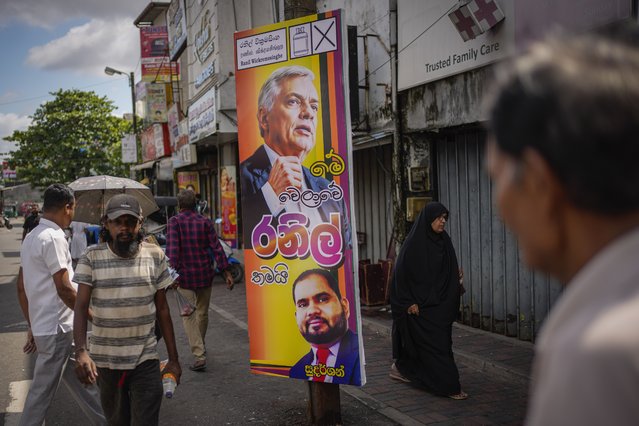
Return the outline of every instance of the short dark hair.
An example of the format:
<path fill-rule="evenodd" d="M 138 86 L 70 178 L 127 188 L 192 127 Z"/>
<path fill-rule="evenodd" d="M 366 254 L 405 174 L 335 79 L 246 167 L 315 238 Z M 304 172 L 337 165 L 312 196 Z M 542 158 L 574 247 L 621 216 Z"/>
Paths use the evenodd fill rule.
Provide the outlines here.
<path fill-rule="evenodd" d="M 339 282 L 336 274 L 334 271 L 318 268 L 312 269 L 302 272 L 293 283 L 292 290 L 293 301 L 295 302 L 295 290 L 298 283 L 304 280 L 308 277 L 312 275 L 318 275 L 324 278 L 328 284 L 330 288 L 334 291 L 340 301 L 342 298 L 341 293 L 339 287 Z"/>
<path fill-rule="evenodd" d="M 57 183 L 49 186 L 44 192 L 43 211 L 46 212 L 53 212 L 58 211 L 63 208 L 68 204 L 74 203 L 74 193 L 72 189 L 64 184 Z"/>
<path fill-rule="evenodd" d="M 179 209 L 185 209 L 194 210 L 196 206 L 196 195 L 194 191 L 189 189 L 183 189 L 185 190 L 180 190 L 177 196 L 178 204 Z"/>
<path fill-rule="evenodd" d="M 500 150 L 519 160 L 527 148 L 532 148 L 543 157 L 564 187 L 569 201 L 578 208 L 604 214 L 623 214 L 639 208 L 639 168 L 636 164 L 639 153 L 637 138 L 639 134 L 639 49 L 630 42 L 638 36 L 637 26 L 604 33 L 564 37 L 557 36 L 532 45 L 526 53 L 518 58 L 502 71 L 495 90 L 488 103 L 489 127 Z"/>

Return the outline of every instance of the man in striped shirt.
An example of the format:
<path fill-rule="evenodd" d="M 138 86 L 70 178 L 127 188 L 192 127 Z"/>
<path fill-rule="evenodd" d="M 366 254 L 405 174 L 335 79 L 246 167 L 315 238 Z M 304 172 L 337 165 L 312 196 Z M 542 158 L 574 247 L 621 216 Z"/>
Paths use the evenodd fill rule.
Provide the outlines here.
<path fill-rule="evenodd" d="M 75 311 L 74 332 L 77 362 L 76 373 L 82 383 L 99 383 L 102 406 L 109 424 L 127 425 L 132 424 L 157 425 L 163 392 L 156 337 L 154 331 L 156 317 L 165 341 L 169 359 L 164 371 L 173 373 L 179 382 L 181 372 L 169 308 L 164 291 L 173 281 L 169 274 L 167 259 L 160 247 L 143 241 L 140 232 L 142 216 L 139 203 L 134 197 L 126 194 L 118 194 L 107 203 L 106 242 L 90 247 L 79 260 L 74 278 L 79 287 Z M 93 333 L 88 349 L 85 338 L 89 305 L 93 312 Z"/>
<path fill-rule="evenodd" d="M 177 280 L 178 290 L 197 309 L 191 315 L 182 317 L 184 326 L 195 361 L 189 368 L 193 371 L 203 371 L 206 367 L 206 358 L 205 337 L 208 326 L 208 312 L 214 275 L 210 255 L 213 254 L 219 270 L 223 270 L 226 283 L 229 290 L 233 288 L 233 280 L 228 269 L 228 262 L 211 221 L 196 212 L 196 194 L 191 190 L 183 190 L 178 193 L 178 205 L 181 213 L 169 219 L 166 252 L 171 265 L 180 275 Z"/>

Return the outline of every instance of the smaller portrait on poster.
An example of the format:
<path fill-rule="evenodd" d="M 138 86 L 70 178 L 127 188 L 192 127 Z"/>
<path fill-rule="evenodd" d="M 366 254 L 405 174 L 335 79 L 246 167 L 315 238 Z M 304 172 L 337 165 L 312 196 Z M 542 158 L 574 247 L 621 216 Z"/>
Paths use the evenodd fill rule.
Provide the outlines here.
<path fill-rule="evenodd" d="M 340 289 L 337 272 L 319 268 L 304 271 L 293 283 L 292 289 L 296 323 L 300 333 L 311 349 L 291 367 L 288 377 L 339 384 L 357 384 L 361 383 L 359 350 L 357 334 L 348 328 L 351 314 L 350 302 Z M 329 356 L 334 359 L 329 363 Z"/>

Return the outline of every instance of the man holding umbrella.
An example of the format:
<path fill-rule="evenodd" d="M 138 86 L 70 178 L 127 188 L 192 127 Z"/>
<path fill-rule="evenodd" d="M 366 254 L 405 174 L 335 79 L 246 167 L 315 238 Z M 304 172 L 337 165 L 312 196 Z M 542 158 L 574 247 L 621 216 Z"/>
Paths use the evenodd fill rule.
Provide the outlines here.
<path fill-rule="evenodd" d="M 109 200 L 106 207 L 105 242 L 88 248 L 78 263 L 74 280 L 79 286 L 75 310 L 76 374 L 84 384 L 99 383 L 102 405 L 109 424 L 158 424 L 160 407 L 163 393 L 156 338 L 154 332 L 156 318 L 165 340 L 169 359 L 164 371 L 173 373 L 179 383 L 181 372 L 170 313 L 164 290 L 173 282 L 169 272 L 167 259 L 159 246 L 141 241 L 142 209 L 137 199 L 130 194 L 117 194 Z M 93 335 L 88 348 L 85 341 L 89 304 L 93 310 Z"/>

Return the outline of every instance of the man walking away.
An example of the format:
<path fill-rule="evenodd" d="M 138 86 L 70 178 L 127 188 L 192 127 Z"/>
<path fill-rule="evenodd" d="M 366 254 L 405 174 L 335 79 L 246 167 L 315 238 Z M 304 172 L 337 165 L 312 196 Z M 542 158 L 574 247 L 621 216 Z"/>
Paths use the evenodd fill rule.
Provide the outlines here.
<path fill-rule="evenodd" d="M 28 341 L 24 348 L 25 353 L 38 352 L 33 374 L 33 380 L 26 399 L 20 425 L 42 425 L 47 411 L 55 395 L 61 379 L 91 422 L 96 425 L 105 424 L 105 420 L 100 406 L 98 388 L 93 385 L 85 388 L 73 375 L 73 362 L 69 360 L 72 350 L 73 309 L 76 299 L 76 285 L 72 283 L 73 271 L 69 247 L 63 231 L 70 223 L 74 214 L 75 202 L 72 190 L 65 185 L 53 184 L 44 191 L 43 215 L 38 226 L 26 235 L 21 248 L 21 267 L 18 279 L 18 299 L 24 315 L 29 324 Z"/>
<path fill-rule="evenodd" d="M 24 240 L 27 234 L 33 230 L 39 223 L 40 218 L 37 204 L 31 207 L 30 214 L 26 218 L 23 225 L 23 229 L 22 240 Z"/>
<path fill-rule="evenodd" d="M 208 326 L 208 312 L 214 275 L 214 270 L 211 264 L 210 251 L 212 251 L 219 269 L 223 271 L 228 290 L 233 288 L 233 280 L 228 269 L 228 260 L 219 241 L 212 222 L 196 212 L 196 194 L 191 190 L 183 190 L 178 193 L 178 206 L 181 212 L 169 220 L 166 251 L 171 265 L 179 274 L 177 282 L 179 292 L 197 308 L 190 316 L 182 316 L 184 326 L 195 361 L 189 368 L 193 371 L 203 371 L 206 367 L 206 358 L 205 337 Z"/>

